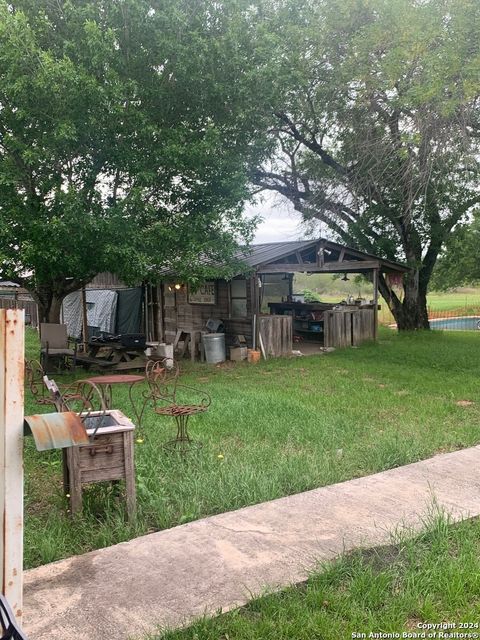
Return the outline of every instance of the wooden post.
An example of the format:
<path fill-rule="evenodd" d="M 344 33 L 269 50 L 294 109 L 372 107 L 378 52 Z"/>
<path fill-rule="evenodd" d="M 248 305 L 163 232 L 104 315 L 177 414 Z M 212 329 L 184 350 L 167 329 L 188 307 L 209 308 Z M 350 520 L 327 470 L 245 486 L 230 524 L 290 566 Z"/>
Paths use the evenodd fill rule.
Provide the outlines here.
<path fill-rule="evenodd" d="M 2 591 L 10 604 L 19 624 L 22 618 L 23 560 L 23 457 L 24 385 L 24 310 L 2 309 L 0 313 L 0 507 L 1 529 L 0 556 Z"/>
<path fill-rule="evenodd" d="M 377 268 L 373 270 L 373 277 L 374 299 L 374 307 L 373 322 L 374 320 L 373 336 L 375 341 L 377 340 L 378 332 L 378 287 L 379 271 Z"/>
<path fill-rule="evenodd" d="M 149 332 L 149 303 L 148 286 L 144 283 L 144 330 L 147 342 L 150 339 Z"/>
<path fill-rule="evenodd" d="M 252 343 L 253 349 L 258 349 L 259 339 L 259 323 L 260 303 L 259 294 L 258 279 L 258 275 L 256 274 L 250 278 L 250 298 L 251 310 L 253 322 L 253 330 Z"/>
<path fill-rule="evenodd" d="M 88 350 L 88 326 L 87 311 L 86 294 L 85 287 L 82 287 L 81 292 L 82 317 L 82 323 L 83 345 L 83 351 L 85 355 Z"/>
<path fill-rule="evenodd" d="M 165 342 L 164 331 L 164 305 L 163 284 L 157 284 L 157 314 L 156 318 L 157 328 L 157 334 L 156 339 L 160 342 Z"/>

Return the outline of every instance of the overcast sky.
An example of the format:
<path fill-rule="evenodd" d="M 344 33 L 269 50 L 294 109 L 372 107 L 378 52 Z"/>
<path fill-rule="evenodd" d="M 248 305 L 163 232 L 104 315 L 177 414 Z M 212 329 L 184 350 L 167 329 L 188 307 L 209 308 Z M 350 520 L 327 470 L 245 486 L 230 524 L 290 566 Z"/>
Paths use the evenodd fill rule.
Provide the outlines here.
<path fill-rule="evenodd" d="M 270 242 L 296 240 L 305 238 L 305 227 L 301 223 L 301 217 L 299 213 L 295 212 L 292 206 L 280 197 L 268 192 L 266 192 L 259 200 L 256 205 L 248 205 L 245 210 L 246 215 L 252 217 L 258 214 L 262 219 L 257 228 L 254 241 L 254 244 Z"/>

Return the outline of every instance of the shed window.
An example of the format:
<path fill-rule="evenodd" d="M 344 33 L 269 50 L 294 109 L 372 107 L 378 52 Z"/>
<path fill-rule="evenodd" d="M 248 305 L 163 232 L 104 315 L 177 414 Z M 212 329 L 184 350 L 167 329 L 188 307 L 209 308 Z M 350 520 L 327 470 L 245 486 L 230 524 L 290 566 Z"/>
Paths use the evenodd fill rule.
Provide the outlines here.
<path fill-rule="evenodd" d="M 164 306 L 167 307 L 175 307 L 175 291 L 173 287 L 173 285 L 165 285 L 164 290 Z"/>
<path fill-rule="evenodd" d="M 231 316 L 234 318 L 240 318 L 247 317 L 247 286 L 246 280 L 232 280 L 230 284 L 231 294 Z"/>

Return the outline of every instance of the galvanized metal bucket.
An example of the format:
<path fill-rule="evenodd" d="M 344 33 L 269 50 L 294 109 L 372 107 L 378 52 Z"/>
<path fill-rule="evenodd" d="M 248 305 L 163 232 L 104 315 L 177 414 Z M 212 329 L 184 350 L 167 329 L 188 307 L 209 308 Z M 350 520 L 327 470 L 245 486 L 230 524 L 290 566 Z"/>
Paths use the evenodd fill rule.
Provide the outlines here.
<path fill-rule="evenodd" d="M 203 334 L 202 339 L 205 351 L 205 356 L 207 363 L 214 364 L 226 361 L 225 334 L 221 333 L 212 333 L 210 334 Z"/>

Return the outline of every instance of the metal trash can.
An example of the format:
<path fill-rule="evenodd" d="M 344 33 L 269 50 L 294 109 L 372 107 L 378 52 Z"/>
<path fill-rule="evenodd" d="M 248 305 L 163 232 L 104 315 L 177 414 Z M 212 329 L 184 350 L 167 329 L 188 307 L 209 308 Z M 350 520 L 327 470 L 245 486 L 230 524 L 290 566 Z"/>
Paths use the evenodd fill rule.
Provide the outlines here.
<path fill-rule="evenodd" d="M 226 360 L 225 338 L 225 334 L 221 333 L 213 333 L 209 334 L 203 334 L 202 339 L 205 352 L 205 356 L 207 363 L 213 364 L 223 362 Z"/>

